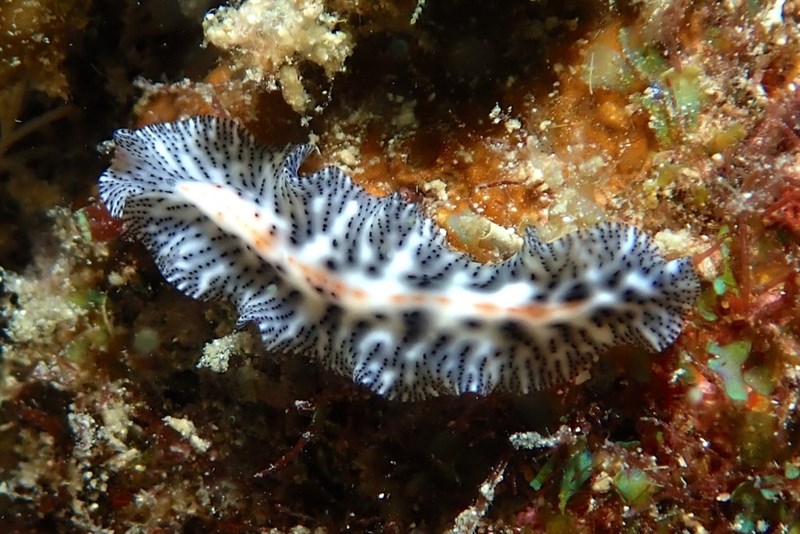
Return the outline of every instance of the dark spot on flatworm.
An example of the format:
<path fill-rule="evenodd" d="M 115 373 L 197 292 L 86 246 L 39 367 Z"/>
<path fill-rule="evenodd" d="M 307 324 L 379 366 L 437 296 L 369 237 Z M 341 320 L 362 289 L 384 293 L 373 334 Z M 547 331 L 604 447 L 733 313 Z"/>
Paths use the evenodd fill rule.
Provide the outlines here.
<path fill-rule="evenodd" d="M 584 300 L 589 296 L 589 291 L 587 287 L 584 283 L 579 282 L 572 285 L 564 294 L 563 299 L 566 302 L 575 302 Z"/>

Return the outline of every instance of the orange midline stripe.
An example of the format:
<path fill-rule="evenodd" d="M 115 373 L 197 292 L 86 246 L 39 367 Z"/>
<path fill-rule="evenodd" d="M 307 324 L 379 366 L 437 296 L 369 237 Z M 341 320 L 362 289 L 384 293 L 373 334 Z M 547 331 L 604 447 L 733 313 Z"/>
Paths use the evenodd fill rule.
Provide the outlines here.
<path fill-rule="evenodd" d="M 482 301 L 471 305 L 478 316 L 497 318 L 502 317 L 508 317 L 531 321 L 541 321 L 559 313 L 573 310 L 582 306 L 582 302 L 566 303 L 555 305 L 545 305 L 531 304 L 523 306 L 505 307 L 486 301 Z M 297 270 L 310 286 L 323 288 L 328 293 L 339 299 L 364 302 L 368 297 L 367 291 L 348 287 L 340 278 L 326 270 L 302 264 L 290 256 L 287 261 L 291 267 Z M 394 294 L 389 297 L 390 303 L 399 306 L 420 306 L 434 308 L 443 308 L 453 305 L 452 299 L 439 295 L 427 295 L 423 293 L 411 293 L 409 294 Z"/>

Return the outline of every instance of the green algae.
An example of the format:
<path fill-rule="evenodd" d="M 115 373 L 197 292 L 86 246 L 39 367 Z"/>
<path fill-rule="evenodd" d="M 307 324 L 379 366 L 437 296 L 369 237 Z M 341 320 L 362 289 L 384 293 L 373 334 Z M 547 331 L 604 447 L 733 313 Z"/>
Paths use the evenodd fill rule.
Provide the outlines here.
<path fill-rule="evenodd" d="M 587 50 L 586 59 L 583 65 L 582 78 L 592 92 L 595 87 L 616 92 L 630 91 L 637 82 L 637 76 L 621 53 L 603 43 L 596 43 Z"/>
<path fill-rule="evenodd" d="M 701 110 L 709 102 L 701 84 L 705 74 L 699 65 L 690 64 L 679 70 L 672 68 L 666 57 L 651 43 L 643 43 L 629 30 L 624 28 L 619 31 L 618 39 L 624 56 L 625 62 L 609 53 L 600 54 L 610 65 L 625 64 L 625 68 L 620 67 L 620 76 L 608 87 L 620 91 L 630 91 L 635 85 L 634 80 L 640 85 L 645 85 L 644 90 L 630 94 L 630 100 L 646 111 L 649 117 L 648 123 L 658 142 L 663 146 L 671 146 L 682 140 L 686 135 L 697 131 Z M 602 74 L 602 69 L 594 69 Z M 633 73 L 627 65 L 632 67 Z"/>
<path fill-rule="evenodd" d="M 800 532 L 800 522 L 797 516 L 796 504 L 791 500 L 787 498 L 787 493 L 791 491 L 792 484 L 787 477 L 776 475 L 756 475 L 750 477 L 737 485 L 735 489 L 731 492 L 730 501 L 736 511 L 735 518 L 731 525 L 732 531 L 741 533 L 778 531 L 783 532 Z M 776 530 L 778 524 L 783 524 L 780 528 Z"/>
<path fill-rule="evenodd" d="M 718 315 L 716 311 L 719 305 L 719 298 L 729 293 L 735 295 L 739 295 L 739 286 L 737 281 L 733 272 L 733 265 L 731 257 L 731 243 L 732 239 L 730 228 L 725 224 L 718 233 L 717 239 L 721 240 L 720 251 L 722 262 L 721 271 L 712 281 L 710 288 L 702 291 L 695 308 L 706 321 L 717 321 Z"/>
<path fill-rule="evenodd" d="M 136 353 L 140 355 L 149 355 L 155 352 L 161 344 L 160 336 L 157 330 L 148 327 L 144 327 L 136 331 L 133 338 L 133 348 Z"/>
<path fill-rule="evenodd" d="M 784 466 L 784 476 L 789 480 L 794 480 L 800 477 L 800 466 L 796 464 L 790 462 L 786 462 Z"/>
<path fill-rule="evenodd" d="M 744 382 L 755 391 L 761 395 L 767 396 L 772 394 L 777 385 L 772 372 L 767 366 L 756 366 L 746 370 L 743 374 Z"/>
<path fill-rule="evenodd" d="M 713 288 L 702 290 L 699 298 L 695 307 L 695 309 L 704 320 L 711 322 L 716 321 L 718 317 L 714 310 L 716 309 L 718 302 L 717 296 Z"/>
<path fill-rule="evenodd" d="M 778 449 L 775 440 L 775 435 L 777 428 L 775 414 L 749 411 L 744 413 L 739 428 L 737 443 L 740 455 L 744 464 L 753 467 L 763 467 L 774 461 L 775 454 Z"/>
<path fill-rule="evenodd" d="M 709 368 L 719 374 L 723 381 L 727 395 L 733 400 L 740 401 L 747 401 L 747 390 L 742 371 L 742 367 L 751 350 L 751 341 L 736 341 L 723 346 L 711 341 L 706 348 L 707 352 L 717 357 L 708 361 Z"/>
<path fill-rule="evenodd" d="M 630 30 L 624 28 L 619 31 L 619 42 L 626 57 L 643 78 L 654 78 L 659 76 L 669 68 L 669 64 L 655 47 L 647 45 L 644 46 L 633 43 L 633 37 Z"/>
<path fill-rule="evenodd" d="M 571 454 L 565 463 L 563 476 L 561 482 L 559 493 L 559 509 L 563 514 L 566 508 L 568 502 L 591 476 L 593 471 L 592 462 L 593 457 L 586 444 L 585 440 L 580 440 L 573 449 Z"/>
<path fill-rule="evenodd" d="M 553 515 L 547 518 L 545 530 L 546 534 L 571 534 L 575 533 L 577 527 L 574 521 L 567 515 L 562 514 L 558 515 Z"/>
<path fill-rule="evenodd" d="M 534 478 L 529 481 L 529 486 L 536 491 L 540 490 L 544 485 L 548 481 L 552 478 L 558 464 L 556 458 L 550 458 L 540 470 Z"/>
<path fill-rule="evenodd" d="M 665 73 L 664 77 L 670 89 L 672 98 L 671 117 L 686 131 L 692 131 L 696 130 L 701 109 L 706 100 L 701 88 L 700 83 L 702 72 L 697 66 L 690 66 L 680 71 L 670 70 Z"/>
<path fill-rule="evenodd" d="M 102 309 L 106 304 L 106 294 L 100 291 L 91 288 L 74 293 L 68 296 L 68 301 L 78 306 L 82 309 L 89 310 L 93 310 Z"/>
<path fill-rule="evenodd" d="M 709 154 L 720 153 L 728 149 L 746 137 L 747 131 L 741 123 L 735 122 L 729 126 L 718 131 L 712 136 L 706 144 L 706 149 Z"/>
<path fill-rule="evenodd" d="M 99 326 L 95 326 L 84 331 L 77 337 L 68 343 L 66 347 L 66 356 L 68 360 L 74 363 L 84 362 L 91 351 L 102 351 L 106 350 L 110 341 L 110 333 L 104 328 Z"/>
<path fill-rule="evenodd" d="M 90 224 L 87 216 L 84 210 L 81 209 L 75 212 L 74 217 L 75 222 L 78 229 L 84 241 L 88 242 L 92 242 L 92 234 Z"/>
<path fill-rule="evenodd" d="M 638 507 L 647 504 L 652 496 L 658 491 L 658 487 L 649 475 L 641 469 L 635 468 L 631 468 L 620 472 L 614 477 L 613 483 L 616 490 L 625 501 L 631 505 Z"/>

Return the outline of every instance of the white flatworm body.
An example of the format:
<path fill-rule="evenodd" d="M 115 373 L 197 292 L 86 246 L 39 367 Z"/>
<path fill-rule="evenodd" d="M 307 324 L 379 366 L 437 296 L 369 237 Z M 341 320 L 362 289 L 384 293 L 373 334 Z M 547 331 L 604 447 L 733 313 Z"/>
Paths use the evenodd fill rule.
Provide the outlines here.
<path fill-rule="evenodd" d="M 487 393 L 497 390 L 525 393 L 570 380 L 612 346 L 631 342 L 658 352 L 672 343 L 681 332 L 683 317 L 697 297 L 699 284 L 689 258 L 665 261 L 645 234 L 630 226 L 607 222 L 545 244 L 528 228 L 521 251 L 504 262 L 484 265 L 448 248 L 437 225 L 396 194 L 381 198 L 369 195 L 338 168 L 332 166 L 300 178 L 297 169 L 313 148 L 304 144 L 279 151 L 265 150 L 235 121 L 208 117 L 115 132 L 116 153 L 111 167 L 99 178 L 100 196 L 114 217 L 123 217 L 129 230 L 145 243 L 168 282 L 187 295 L 199 299 L 228 298 L 237 306 L 240 325 L 255 322 L 268 349 L 312 356 L 339 373 L 386 397 L 414 400 L 442 394 Z"/>

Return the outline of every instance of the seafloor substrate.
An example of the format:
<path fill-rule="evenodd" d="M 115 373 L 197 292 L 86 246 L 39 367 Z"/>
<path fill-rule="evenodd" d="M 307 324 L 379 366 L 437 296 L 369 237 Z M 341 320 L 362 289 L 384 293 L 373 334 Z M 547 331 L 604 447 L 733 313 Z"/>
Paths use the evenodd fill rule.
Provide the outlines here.
<path fill-rule="evenodd" d="M 0 394 L 0 522 L 4 531 L 306 531 L 469 532 L 680 531 L 800 531 L 798 244 L 800 240 L 800 125 L 798 6 L 797 2 L 443 2 L 256 1 L 202 19 L 209 2 L 86 2 L 64 12 L 59 1 L 15 0 L 0 7 L 0 76 L 9 81 L 0 95 L 0 306 L 3 331 Z M 521 228 L 533 223 L 547 239 L 602 219 L 622 220 L 645 228 L 669 257 L 692 255 L 703 280 L 703 293 L 676 345 L 655 357 L 627 347 L 608 354 L 583 382 L 524 397 L 448 398 L 413 404 L 387 402 L 303 359 L 264 353 L 251 329 L 233 335 L 233 313 L 226 304 L 192 302 L 164 283 L 142 246 L 126 238 L 93 197 L 96 177 L 108 161 L 95 147 L 116 128 L 206 113 L 238 117 L 266 144 L 314 141 L 321 150 L 309 167 L 337 163 L 375 195 L 400 191 L 446 228 L 450 243 L 486 262 L 502 258 L 518 248 Z"/>

